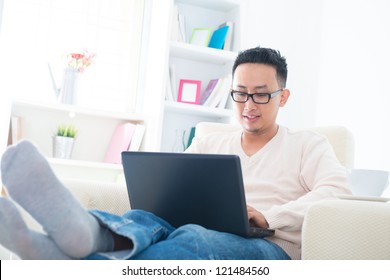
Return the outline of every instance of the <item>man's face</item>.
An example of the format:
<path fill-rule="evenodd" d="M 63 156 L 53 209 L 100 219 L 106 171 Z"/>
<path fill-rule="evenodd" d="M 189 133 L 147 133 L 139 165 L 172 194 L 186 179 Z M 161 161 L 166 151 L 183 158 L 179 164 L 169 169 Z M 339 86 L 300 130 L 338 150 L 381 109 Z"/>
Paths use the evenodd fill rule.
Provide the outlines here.
<path fill-rule="evenodd" d="M 233 102 L 236 116 L 244 131 L 253 134 L 261 134 L 276 127 L 276 118 L 280 107 L 284 106 L 288 98 L 289 94 L 289 90 L 284 90 L 270 100 L 268 104 L 256 104 L 250 97 L 246 103 L 241 103 Z M 274 67 L 268 65 L 255 63 L 246 63 L 238 66 L 235 71 L 233 79 L 232 88 L 234 90 L 251 94 L 258 93 L 272 93 L 282 88 L 277 81 L 276 71 Z"/>

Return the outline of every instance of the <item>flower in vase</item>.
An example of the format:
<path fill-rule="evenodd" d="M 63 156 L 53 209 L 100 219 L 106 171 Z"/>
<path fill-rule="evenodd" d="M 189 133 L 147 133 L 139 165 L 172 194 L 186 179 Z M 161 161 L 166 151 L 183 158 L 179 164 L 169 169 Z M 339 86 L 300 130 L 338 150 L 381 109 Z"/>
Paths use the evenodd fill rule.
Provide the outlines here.
<path fill-rule="evenodd" d="M 67 61 L 67 65 L 68 67 L 76 70 L 81 73 L 85 71 L 85 69 L 91 65 L 96 55 L 95 53 L 87 52 L 89 51 L 85 50 L 81 53 L 71 53 L 66 56 Z"/>

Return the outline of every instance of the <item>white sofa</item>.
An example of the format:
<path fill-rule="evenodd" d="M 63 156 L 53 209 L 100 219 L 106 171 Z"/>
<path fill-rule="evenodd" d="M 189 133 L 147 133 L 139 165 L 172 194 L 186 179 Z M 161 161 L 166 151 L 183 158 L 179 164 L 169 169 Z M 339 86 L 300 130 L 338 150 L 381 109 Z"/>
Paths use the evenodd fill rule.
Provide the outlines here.
<path fill-rule="evenodd" d="M 308 212 L 304 221 L 302 236 L 302 259 L 390 259 L 390 203 L 359 200 L 341 200 L 326 201 L 315 204 Z M 121 184 L 74 180 L 63 180 L 64 183 L 86 208 L 95 208 L 120 214 L 130 208 L 126 187 Z M 353 166 L 354 154 L 354 144 L 353 137 L 349 131 L 342 127 L 319 127 L 314 129 L 318 133 L 325 135 L 334 148 L 337 156 L 342 163 L 349 168 Z M 196 136 L 200 136 L 214 131 L 238 129 L 238 126 L 213 123 L 199 123 L 196 129 Z M 10 254 L 3 250 L 1 258 L 9 258 Z M 37 226 L 31 219 L 27 217 L 28 223 L 35 227 Z"/>
<path fill-rule="evenodd" d="M 390 203 L 380 202 L 375 202 L 359 197 L 362 200 L 348 200 L 344 199 L 320 202 L 312 206 L 305 217 L 302 232 L 302 259 L 341 260 L 366 259 L 390 259 Z M 350 131 L 345 128 L 340 126 L 323 126 L 309 129 L 326 137 L 332 146 L 339 161 L 347 168 L 353 168 L 354 160 L 354 138 Z M 206 123 L 199 123 L 196 128 L 196 135 L 199 136 L 218 131 L 232 131 L 238 129 L 240 126 L 215 123 Z"/>

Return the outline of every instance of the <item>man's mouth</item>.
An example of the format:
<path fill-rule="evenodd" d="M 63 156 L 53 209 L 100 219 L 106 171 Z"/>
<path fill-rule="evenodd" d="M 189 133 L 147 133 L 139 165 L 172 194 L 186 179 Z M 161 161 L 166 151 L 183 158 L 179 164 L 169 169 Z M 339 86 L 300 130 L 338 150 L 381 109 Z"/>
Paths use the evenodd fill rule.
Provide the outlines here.
<path fill-rule="evenodd" d="M 252 121 L 257 119 L 261 117 L 258 115 L 243 115 L 243 118 L 249 120 L 247 121 Z"/>

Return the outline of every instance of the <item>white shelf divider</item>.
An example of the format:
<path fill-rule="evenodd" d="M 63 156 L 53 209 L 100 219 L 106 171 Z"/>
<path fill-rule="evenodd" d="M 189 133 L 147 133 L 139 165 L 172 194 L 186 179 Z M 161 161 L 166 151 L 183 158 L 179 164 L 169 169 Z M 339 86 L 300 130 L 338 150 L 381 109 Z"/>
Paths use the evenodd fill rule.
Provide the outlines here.
<path fill-rule="evenodd" d="M 203 47 L 181 42 L 171 42 L 171 56 L 202 62 L 211 62 L 215 64 L 221 64 L 232 63 L 236 59 L 237 53 L 235 52 L 205 47 Z"/>
<path fill-rule="evenodd" d="M 229 109 L 215 108 L 208 107 L 206 106 L 175 102 L 167 101 L 165 103 L 165 110 L 169 112 L 180 113 L 190 115 L 206 117 L 210 117 L 227 118 L 232 116 L 232 110 Z"/>

